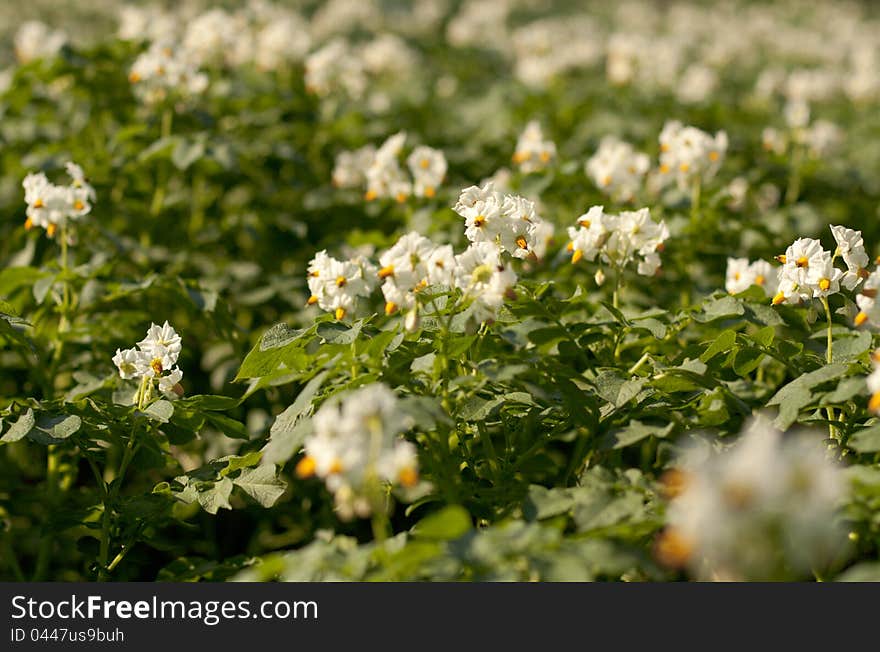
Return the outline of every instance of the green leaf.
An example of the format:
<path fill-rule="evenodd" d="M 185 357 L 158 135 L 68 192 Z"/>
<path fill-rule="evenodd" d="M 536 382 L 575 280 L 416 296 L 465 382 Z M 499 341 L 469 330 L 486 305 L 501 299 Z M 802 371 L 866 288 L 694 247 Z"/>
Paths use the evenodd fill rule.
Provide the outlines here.
<path fill-rule="evenodd" d="M 602 448 L 609 449 L 617 449 L 626 447 L 637 443 L 650 436 L 654 436 L 660 438 L 664 438 L 670 434 L 674 427 L 674 423 L 668 423 L 663 426 L 643 423 L 638 420 L 633 420 L 625 427 L 611 431 L 602 439 Z"/>
<path fill-rule="evenodd" d="M 472 523 L 470 515 L 464 508 L 458 505 L 449 505 L 437 512 L 426 517 L 413 526 L 411 533 L 415 538 L 437 541 L 447 541 L 459 538 L 472 528 Z"/>
<path fill-rule="evenodd" d="M 152 403 L 143 409 L 143 413 L 151 419 L 163 423 L 167 423 L 171 418 L 174 412 L 174 407 L 170 401 L 162 399 Z"/>
<path fill-rule="evenodd" d="M 8 443 L 18 441 L 27 436 L 35 424 L 35 417 L 32 409 L 28 408 L 27 412 L 23 413 L 18 419 L 0 439 L 0 441 Z"/>
<path fill-rule="evenodd" d="M 225 477 L 214 483 L 207 489 L 198 491 L 198 502 L 207 513 L 216 514 L 220 508 L 231 509 L 231 505 L 229 499 L 234 486 L 233 481 L 227 477 Z"/>
<path fill-rule="evenodd" d="M 263 449 L 263 462 L 267 464 L 282 464 L 287 461 L 299 451 L 310 430 L 309 424 L 304 425 L 300 422 L 302 415 L 310 408 L 313 398 L 331 370 L 327 369 L 318 374 L 307 383 L 295 400 L 290 406 L 277 416 L 270 430 L 269 440 Z"/>
<path fill-rule="evenodd" d="M 287 484 L 276 476 L 277 467 L 273 465 L 263 465 L 252 468 L 243 469 L 237 477 L 233 479 L 233 483 L 241 489 L 262 506 L 267 508 L 273 506 L 283 494 Z"/>
<path fill-rule="evenodd" d="M 774 422 L 775 426 L 781 430 L 785 431 L 797 420 L 800 410 L 809 405 L 813 400 L 813 389 L 822 384 L 838 378 L 847 371 L 848 366 L 844 364 L 831 364 L 820 368 L 814 371 L 804 374 L 783 387 L 768 401 L 767 406 L 779 405 L 779 414 Z"/>
<path fill-rule="evenodd" d="M 545 519 L 568 512 L 574 504 L 574 500 L 569 489 L 561 488 L 548 489 L 540 485 L 531 485 L 528 490 L 528 495 L 523 507 L 524 516 L 531 521 Z"/>
<path fill-rule="evenodd" d="M 847 442 L 848 447 L 860 453 L 874 453 L 880 451 L 880 422 L 866 428 L 857 431 L 852 434 Z"/>
<path fill-rule="evenodd" d="M 82 422 L 80 417 L 75 415 L 61 415 L 52 417 L 42 417 L 38 419 L 34 428 L 28 433 L 28 437 L 34 441 L 46 445 L 59 443 L 68 438 L 80 429 Z"/>
<path fill-rule="evenodd" d="M 851 337 L 835 338 L 832 342 L 832 362 L 846 362 L 851 361 L 869 350 L 872 344 L 872 337 L 870 332 L 866 331 L 860 331 L 856 335 Z"/>
<path fill-rule="evenodd" d="M 731 296 L 725 296 L 720 298 L 708 301 L 702 307 L 702 312 L 694 313 L 693 317 L 697 322 L 706 323 L 720 319 L 725 319 L 743 315 L 745 311 L 741 300 Z"/>

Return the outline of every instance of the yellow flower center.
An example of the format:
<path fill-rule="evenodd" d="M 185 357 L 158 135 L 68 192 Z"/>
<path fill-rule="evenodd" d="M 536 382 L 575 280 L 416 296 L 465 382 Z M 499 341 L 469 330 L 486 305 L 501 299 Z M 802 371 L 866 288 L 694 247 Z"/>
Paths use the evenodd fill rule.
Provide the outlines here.
<path fill-rule="evenodd" d="M 802 256 L 796 259 L 796 266 L 799 268 L 807 268 L 809 263 L 808 257 Z"/>

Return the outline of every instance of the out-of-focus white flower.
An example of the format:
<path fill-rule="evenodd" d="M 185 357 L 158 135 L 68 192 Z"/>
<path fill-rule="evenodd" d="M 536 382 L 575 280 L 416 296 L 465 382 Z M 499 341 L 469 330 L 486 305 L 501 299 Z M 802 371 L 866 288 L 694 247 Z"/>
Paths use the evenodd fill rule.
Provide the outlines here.
<path fill-rule="evenodd" d="M 696 62 L 686 69 L 679 80 L 676 92 L 678 99 L 685 104 L 697 104 L 705 101 L 714 93 L 718 86 L 718 77 L 716 72 L 710 67 Z"/>
<path fill-rule="evenodd" d="M 678 468 L 665 476 L 667 492 L 672 499 L 667 514 L 668 528 L 658 541 L 657 552 L 661 560 L 673 566 L 686 566 L 699 579 L 730 580 L 765 580 L 798 579 L 815 567 L 831 560 L 846 541 L 835 521 L 836 509 L 847 491 L 842 470 L 827 458 L 820 436 L 813 437 L 805 433 L 783 438 L 767 419 L 759 417 L 749 425 L 737 443 L 723 452 L 711 452 L 708 447 L 692 450 L 680 460 Z"/>
<path fill-rule="evenodd" d="M 296 474 L 302 478 L 318 476 L 333 494 L 341 517 L 347 519 L 355 515 L 367 517 L 374 506 L 376 495 L 383 484 L 413 487 L 418 481 L 418 461 L 415 447 L 399 436 L 413 426 L 412 420 L 402 412 L 396 395 L 385 384 L 373 383 L 324 403 L 312 418 L 312 432 L 304 443 L 305 455 L 296 466 Z"/>
<path fill-rule="evenodd" d="M 828 121 L 822 120 L 817 120 L 804 131 L 802 137 L 803 144 L 806 146 L 810 155 L 815 158 L 825 158 L 835 150 L 840 144 L 843 139 L 843 132 L 838 126 Z"/>
<path fill-rule="evenodd" d="M 67 42 L 67 35 L 61 30 L 54 30 L 41 21 L 27 21 L 21 25 L 15 34 L 14 39 L 15 54 L 19 61 L 24 64 L 39 59 L 47 59 L 55 56 Z"/>
<path fill-rule="evenodd" d="M 25 228 L 39 227 L 45 229 L 48 236 L 52 238 L 58 229 L 66 226 L 68 222 L 78 220 L 90 213 L 96 195 L 94 189 L 88 182 L 81 167 L 72 162 L 67 162 L 66 169 L 72 180 L 71 184 L 67 186 L 56 185 L 50 182 L 44 173 L 28 174 L 22 182 L 25 191 L 26 215 Z"/>
<path fill-rule="evenodd" d="M 447 164 L 446 159 L 442 151 L 425 146 L 420 146 L 415 148 L 407 159 L 407 164 L 413 177 L 413 191 L 416 196 L 433 197 L 444 179 L 447 171 Z"/>
<path fill-rule="evenodd" d="M 880 413 L 880 350 L 876 350 L 872 352 L 871 359 L 873 368 L 871 373 L 866 379 L 867 388 L 870 393 L 870 397 L 868 403 L 868 410 L 876 415 Z"/>
<path fill-rule="evenodd" d="M 745 258 L 728 258 L 725 289 L 731 294 L 737 294 L 744 291 L 754 285 L 760 286 L 768 297 L 775 296 L 777 288 L 777 272 L 769 262 L 761 260 L 751 262 Z"/>
<path fill-rule="evenodd" d="M 765 127 L 762 132 L 762 147 L 767 151 L 780 155 L 784 154 L 788 147 L 788 140 L 784 134 L 777 129 L 770 127 Z"/>
<path fill-rule="evenodd" d="M 343 151 L 337 155 L 332 175 L 333 184 L 340 188 L 353 188 L 363 186 L 366 182 L 366 172 L 375 157 L 376 149 L 373 145 L 367 145 L 353 151 Z"/>
<path fill-rule="evenodd" d="M 180 26 L 179 18 L 174 14 L 154 5 L 147 6 L 125 5 L 119 9 L 119 26 L 116 34 L 122 40 L 154 41 L 178 36 Z"/>
<path fill-rule="evenodd" d="M 310 54 L 305 61 L 305 81 L 306 89 L 321 97 L 326 96 L 337 90 L 341 90 L 354 99 L 362 98 L 367 85 L 366 74 L 361 60 L 356 55 L 345 40 L 341 38 L 335 38 Z"/>
<path fill-rule="evenodd" d="M 633 146 L 612 136 L 602 138 L 598 151 L 587 162 L 585 168 L 587 174 L 602 192 L 624 202 L 632 200 L 641 187 L 645 176 L 650 167 L 650 160 L 647 154 L 636 151 Z"/>
<path fill-rule="evenodd" d="M 527 174 L 539 171 L 547 167 L 556 158 L 556 145 L 550 140 L 545 139 L 539 122 L 533 120 L 528 123 L 519 138 L 512 158 L 513 162 L 519 166 L 521 172 Z"/>
<path fill-rule="evenodd" d="M 688 189 L 696 178 L 706 181 L 714 177 L 721 165 L 726 154 L 728 143 L 725 131 L 718 131 L 714 137 L 694 127 L 686 126 L 676 120 L 665 124 L 659 138 L 661 151 L 660 160 L 660 173 L 676 180 L 681 189 Z"/>
<path fill-rule="evenodd" d="M 743 176 L 737 176 L 726 186 L 726 193 L 728 197 L 727 206 L 731 211 L 741 211 L 745 206 L 749 190 L 749 184 L 747 179 Z"/>
<path fill-rule="evenodd" d="M 802 100 L 797 100 L 786 103 L 783 113 L 786 124 L 790 129 L 801 129 L 807 126 L 810 121 L 810 108 L 808 103 Z"/>
<path fill-rule="evenodd" d="M 861 326 L 867 322 L 874 326 L 880 326 L 880 303 L 877 302 L 878 291 L 880 291 L 880 267 L 871 273 L 866 280 L 860 292 L 856 297 L 856 301 L 859 311 L 855 317 L 854 322 L 856 326 Z"/>
<path fill-rule="evenodd" d="M 186 52 L 172 43 L 156 41 L 148 49 L 136 59 L 129 73 L 129 79 L 137 96 L 149 104 L 160 103 L 173 94 L 185 97 L 202 93 L 207 88 L 208 78 L 189 57 Z"/>
<path fill-rule="evenodd" d="M 378 75 L 389 73 L 397 75 L 406 74 L 418 65 L 418 57 L 414 50 L 401 38 L 395 34 L 387 33 L 380 35 L 363 45 L 360 49 L 360 56 L 367 72 L 373 75 Z"/>
<path fill-rule="evenodd" d="M 311 39 L 306 22 L 298 15 L 290 11 L 276 11 L 255 34 L 253 58 L 257 67 L 264 70 L 274 70 L 279 68 L 282 64 L 294 61 L 301 61 L 309 51 L 311 44 Z"/>

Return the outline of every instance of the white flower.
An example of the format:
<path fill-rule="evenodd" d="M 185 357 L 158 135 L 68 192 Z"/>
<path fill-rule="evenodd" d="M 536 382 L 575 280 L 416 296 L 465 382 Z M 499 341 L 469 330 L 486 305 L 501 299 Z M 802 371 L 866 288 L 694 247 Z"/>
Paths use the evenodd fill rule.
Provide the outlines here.
<path fill-rule="evenodd" d="M 363 186 L 366 182 L 366 173 L 375 158 L 376 148 L 372 145 L 367 145 L 353 151 L 343 151 L 337 155 L 332 175 L 333 185 L 342 188 L 353 188 Z"/>
<path fill-rule="evenodd" d="M 872 352 L 871 358 L 873 369 L 871 374 L 866 379 L 866 385 L 871 395 L 868 404 L 868 410 L 875 414 L 880 414 L 880 350 L 876 350 Z"/>
<path fill-rule="evenodd" d="M 649 157 L 644 153 L 636 152 L 630 144 L 612 137 L 604 137 L 600 143 L 599 149 L 587 162 L 585 168 L 587 174 L 602 192 L 625 202 L 632 200 L 635 194 L 640 190 L 645 175 L 650 167 Z"/>
<path fill-rule="evenodd" d="M 112 359 L 122 379 L 142 379 L 142 384 L 138 394 L 138 402 L 151 399 L 153 384 L 157 380 L 159 391 L 168 398 L 175 399 L 184 392 L 179 385 L 184 373 L 176 365 L 182 346 L 181 337 L 166 320 L 162 326 L 152 323 L 144 339 L 137 343 L 137 348 L 118 349 Z"/>
<path fill-rule="evenodd" d="M 849 290 L 853 290 L 863 279 L 866 275 L 866 268 L 869 263 L 869 258 L 865 250 L 863 239 L 860 231 L 856 231 L 843 226 L 830 226 L 837 245 L 833 257 L 841 256 L 847 266 L 847 270 L 842 280 L 842 284 Z"/>
<path fill-rule="evenodd" d="M 551 141 L 545 139 L 540 125 L 537 121 L 530 121 L 519 138 L 513 157 L 513 162 L 519 165 L 520 171 L 526 174 L 543 170 L 556 156 L 556 145 Z"/>
<path fill-rule="evenodd" d="M 768 298 L 774 296 L 777 290 L 777 272 L 767 261 L 759 260 L 750 263 L 747 258 L 728 258 L 725 289 L 731 294 L 737 294 L 744 291 L 753 285 L 761 286 Z"/>
<path fill-rule="evenodd" d="M 474 315 L 478 321 L 487 321 L 495 318 L 506 297 L 516 283 L 516 274 L 502 262 L 500 249 L 491 242 L 479 242 L 471 245 L 463 253 L 456 256 L 456 284 L 463 292 L 466 297 L 473 299 Z"/>
<path fill-rule="evenodd" d="M 340 89 L 354 99 L 360 98 L 366 89 L 367 81 L 362 61 L 357 57 L 343 38 L 335 38 L 308 56 L 305 61 L 305 81 L 306 89 L 320 96 L 326 96 Z"/>
<path fill-rule="evenodd" d="M 695 179 L 708 180 L 715 176 L 723 161 L 728 145 L 727 134 L 720 130 L 714 137 L 694 127 L 684 126 L 679 121 L 672 121 L 665 124 L 659 138 L 661 151 L 660 160 L 660 173 L 674 178 L 681 189 L 688 189 Z"/>
<path fill-rule="evenodd" d="M 718 75 L 711 67 L 698 63 L 694 63 L 685 70 L 680 79 L 676 91 L 677 98 L 684 104 L 695 104 L 703 102 L 713 94 L 718 86 Z"/>
<path fill-rule="evenodd" d="M 572 264 L 576 263 L 583 258 L 589 261 L 595 260 L 598 254 L 603 262 L 621 270 L 633 262 L 637 262 L 637 270 L 639 274 L 649 276 L 656 274 L 661 262 L 659 254 L 663 249 L 665 240 L 670 236 L 665 222 L 654 222 L 650 215 L 649 209 L 643 208 L 637 211 L 624 211 L 618 215 L 606 214 L 601 206 L 594 206 L 585 214 L 578 218 L 578 227 L 569 227 L 568 232 L 570 240 L 568 250 L 572 255 Z"/>
<path fill-rule="evenodd" d="M 170 370 L 176 363 L 182 347 L 182 341 L 180 336 L 166 320 L 162 326 L 152 323 L 145 338 L 138 343 L 138 347 L 151 358 L 152 369 L 158 374 L 163 370 Z"/>
<path fill-rule="evenodd" d="M 414 179 L 413 188 L 415 196 L 434 197 L 437 187 L 443 183 L 447 170 L 447 163 L 443 152 L 426 146 L 420 146 L 415 148 L 407 159 L 407 164 Z"/>
<path fill-rule="evenodd" d="M 451 287 L 453 285 L 456 269 L 456 261 L 453 249 L 451 245 L 441 245 L 434 248 L 426 262 L 428 282 L 433 285 L 439 285 Z"/>
<path fill-rule="evenodd" d="M 167 397 L 165 398 L 176 399 L 179 395 L 179 388 L 178 386 L 183 376 L 183 372 L 175 366 L 168 375 L 159 378 L 158 387 L 161 392 Z"/>
<path fill-rule="evenodd" d="M 337 320 L 341 320 L 356 309 L 358 298 L 369 296 L 373 288 L 372 282 L 366 279 L 365 272 L 372 273 L 372 266 L 358 259 L 343 261 L 334 258 L 322 251 L 317 253 L 308 266 L 308 283 L 311 294 L 309 301 L 310 305 L 317 304 L 324 310 L 332 312 Z"/>
<path fill-rule="evenodd" d="M 372 161 L 366 172 L 367 189 L 365 197 L 368 201 L 378 198 L 392 197 L 402 203 L 412 192 L 412 185 L 399 164 L 398 157 L 407 137 L 404 132 L 400 132 L 390 137 L 377 149 Z"/>
<path fill-rule="evenodd" d="M 385 384 L 373 383 L 324 403 L 312 418 L 312 432 L 304 443 L 305 455 L 296 467 L 296 473 L 301 477 L 317 476 L 323 480 L 329 490 L 333 492 L 339 509 L 348 505 L 358 496 L 366 497 L 370 483 L 381 482 L 409 487 L 418 482 L 418 463 L 415 447 L 398 436 L 413 426 L 411 420 L 401 410 L 396 396 Z M 369 504 L 361 501 L 361 515 L 369 513 Z"/>
<path fill-rule="evenodd" d="M 700 579 L 747 580 L 797 579 L 813 567 L 829 561 L 845 540 L 835 523 L 836 507 L 846 491 L 842 470 L 827 459 L 820 437 L 811 437 L 806 434 L 782 437 L 764 417 L 753 421 L 736 444 L 720 453 L 704 449 L 691 451 L 680 460 L 680 468 L 667 477 L 672 500 L 667 512 L 668 528 L 657 544 L 661 560 L 674 565 L 687 565 Z"/>
<path fill-rule="evenodd" d="M 860 293 L 856 297 L 856 302 L 860 310 L 855 317 L 855 325 L 860 326 L 869 321 L 873 325 L 880 325 L 880 304 L 876 300 L 880 286 L 880 268 L 873 271 L 865 281 Z"/>
<path fill-rule="evenodd" d="M 91 204 L 95 199 L 95 189 L 86 181 L 82 168 L 74 163 L 68 161 L 66 168 L 73 181 L 69 186 L 61 186 L 51 183 L 44 173 L 28 174 L 21 184 L 25 190 L 26 214 L 25 228 L 38 227 L 45 228 L 48 236 L 53 237 L 57 229 L 66 226 L 69 220 L 77 220 L 91 212 Z"/>
<path fill-rule="evenodd" d="M 809 238 L 800 238 L 787 248 L 785 255 L 779 258 L 784 261 L 778 273 L 779 284 L 777 293 L 773 299 L 774 305 L 784 302 L 789 303 L 796 303 L 816 297 L 826 296 L 842 276 L 842 271 L 833 269 L 830 252 L 823 249 L 820 241 Z"/>
<path fill-rule="evenodd" d="M 548 237 L 552 235 L 552 226 L 548 229 L 545 223 L 537 214 L 534 202 L 518 195 L 505 195 L 496 191 L 490 182 L 481 187 L 472 186 L 463 190 L 454 208 L 457 213 L 465 218 L 465 235 L 471 243 L 489 242 L 516 258 L 535 258 L 546 251 Z"/>
<path fill-rule="evenodd" d="M 67 35 L 61 30 L 53 30 L 43 22 L 37 21 L 27 21 L 20 26 L 14 37 L 14 46 L 16 56 L 21 63 L 25 64 L 38 59 L 55 57 L 67 41 Z"/>
<path fill-rule="evenodd" d="M 148 50 L 136 59 L 129 74 L 129 79 L 138 97 L 148 104 L 156 104 L 165 100 L 172 94 L 187 96 L 201 94 L 208 86 L 208 76 L 199 71 L 190 54 L 170 41 L 155 41 Z"/>
<path fill-rule="evenodd" d="M 140 377 L 149 365 L 149 360 L 147 355 L 143 352 L 135 348 L 129 349 L 117 349 L 116 353 L 112 359 L 113 363 L 117 366 L 121 379 L 131 379 Z"/>
<path fill-rule="evenodd" d="M 429 281 L 429 261 L 435 249 L 434 243 L 416 232 L 410 232 L 402 237 L 388 250 L 379 257 L 380 267 L 378 275 L 383 281 L 381 288 L 386 301 L 385 312 L 390 315 L 399 310 L 411 309 L 416 301 L 415 292 L 425 287 Z"/>

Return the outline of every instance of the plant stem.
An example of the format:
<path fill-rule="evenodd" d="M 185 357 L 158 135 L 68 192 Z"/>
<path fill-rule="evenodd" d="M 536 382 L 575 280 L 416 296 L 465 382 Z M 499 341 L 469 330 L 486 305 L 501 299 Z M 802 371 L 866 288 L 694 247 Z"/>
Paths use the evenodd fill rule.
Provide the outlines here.
<path fill-rule="evenodd" d="M 26 581 L 13 547 L 11 543 L 6 536 L 2 536 L 2 544 L 3 557 L 6 561 L 9 568 L 18 582 L 22 582 Z"/>
<path fill-rule="evenodd" d="M 620 269 L 616 266 L 614 267 L 615 273 L 614 287 L 612 297 L 612 305 L 615 309 L 619 309 L 619 296 L 621 288 L 621 278 L 622 274 Z"/>
<path fill-rule="evenodd" d="M 57 475 L 58 461 L 55 450 L 56 445 L 48 445 L 47 450 L 46 497 L 47 507 L 50 517 L 55 508 L 57 499 L 58 483 Z M 49 565 L 49 559 L 53 541 L 48 532 L 44 532 L 39 545 L 33 581 L 41 581 L 45 579 Z"/>
<path fill-rule="evenodd" d="M 824 307 L 827 323 L 826 363 L 831 365 L 833 357 L 833 348 L 832 317 L 828 297 L 826 296 L 821 298 L 821 302 Z M 827 406 L 826 413 L 829 421 L 835 421 L 835 413 L 833 407 Z M 837 428 L 831 423 L 829 423 L 829 437 L 835 440 L 837 433 Z"/>
<path fill-rule="evenodd" d="M 786 205 L 794 204 L 798 200 L 801 184 L 801 166 L 803 155 L 802 148 L 794 144 L 792 151 L 789 178 L 784 200 Z"/>
<path fill-rule="evenodd" d="M 699 222 L 700 214 L 701 190 L 701 177 L 697 176 L 694 180 L 691 195 L 691 211 L 690 216 L 691 226 L 695 228 Z"/>
<path fill-rule="evenodd" d="M 164 203 L 167 181 L 167 162 L 163 160 L 160 164 L 157 174 L 156 185 L 150 209 L 151 215 L 158 216 Z M 160 138 L 165 139 L 170 137 L 172 128 L 173 112 L 172 107 L 166 107 L 163 112 L 161 122 L 161 131 Z"/>
<path fill-rule="evenodd" d="M 99 554 L 99 581 L 107 581 L 109 574 L 122 559 L 114 560 L 112 567 L 108 566 L 113 509 L 118 496 L 128 467 L 137 450 L 135 445 L 136 433 L 136 424 L 133 424 L 130 436 L 125 448 L 118 472 L 112 482 L 112 486 L 105 484 L 101 536 Z M 141 386 L 145 385 L 142 380 Z"/>
<path fill-rule="evenodd" d="M 645 352 L 642 356 L 627 372 L 628 375 L 632 375 L 636 373 L 641 367 L 649 358 L 649 353 Z"/>

